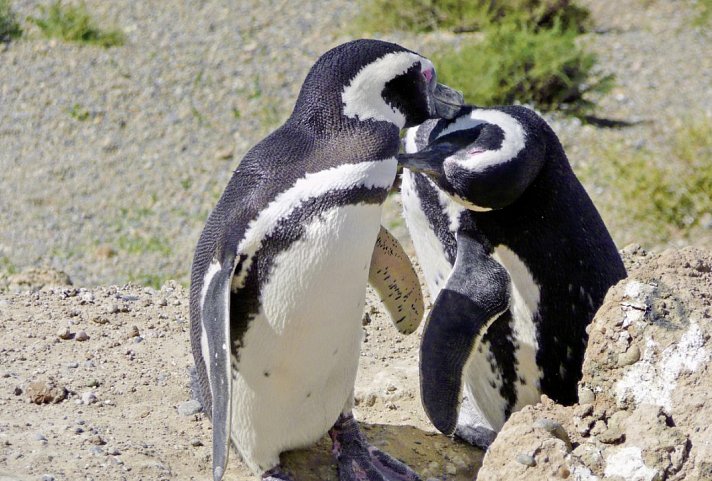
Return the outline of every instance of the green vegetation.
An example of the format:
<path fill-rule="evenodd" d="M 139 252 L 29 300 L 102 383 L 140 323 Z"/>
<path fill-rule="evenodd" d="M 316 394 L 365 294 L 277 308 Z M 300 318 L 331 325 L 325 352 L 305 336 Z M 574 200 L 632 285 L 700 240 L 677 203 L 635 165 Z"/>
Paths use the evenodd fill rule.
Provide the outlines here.
<path fill-rule="evenodd" d="M 367 31 L 385 31 L 397 29 L 419 32 L 442 29 L 458 32 L 477 30 L 484 34 L 477 37 L 465 37 L 456 49 L 449 45 L 431 57 L 438 68 L 439 79 L 453 87 L 462 90 L 468 102 L 481 105 L 508 104 L 517 102 L 532 103 L 542 110 L 560 109 L 581 117 L 592 111 L 593 105 L 585 96 L 591 93 L 605 93 L 613 86 L 613 77 L 609 75 L 595 75 L 596 57 L 583 49 L 578 42 L 578 35 L 587 29 L 588 12 L 570 0 L 395 0 L 368 0 L 363 8 L 360 24 Z"/>
<path fill-rule="evenodd" d="M 634 241 L 650 245 L 662 244 L 674 237 L 688 237 L 692 230 L 699 226 L 701 221 L 712 214 L 712 119 L 707 118 L 682 124 L 670 134 L 671 155 L 664 163 L 656 164 L 653 154 L 646 150 L 630 150 L 619 145 L 609 146 L 596 153 L 596 165 L 589 165 L 580 172 L 585 183 L 594 185 L 593 191 L 602 190 L 603 194 L 594 197 L 605 218 L 628 226 L 634 224 L 637 230 L 630 233 L 631 239 L 617 239 L 620 245 Z M 631 229 L 619 229 L 626 232 Z M 618 232 L 614 225 L 612 230 Z"/>
<path fill-rule="evenodd" d="M 76 120 L 81 121 L 85 121 L 89 119 L 90 115 L 89 111 L 78 103 L 74 103 L 68 112 L 70 116 Z"/>
<path fill-rule="evenodd" d="M 571 28 L 564 28 L 557 22 L 550 28 L 538 29 L 518 19 L 512 18 L 486 31 L 486 35 L 482 42 L 464 44 L 461 49 L 433 56 L 433 61 L 438 67 L 439 78 L 446 84 L 462 90 L 468 102 L 480 105 L 510 104 L 516 101 L 531 103 L 544 110 L 560 109 L 576 114 L 588 112 L 594 105 L 583 96 L 591 92 L 607 92 L 612 86 L 612 76 L 595 77 L 591 74 L 597 60 L 594 55 L 586 52 L 576 43 L 577 31 Z"/>
<path fill-rule="evenodd" d="M 0 0 L 0 42 L 8 41 L 14 38 L 20 37 L 22 33 L 22 29 L 17 21 L 15 13 L 13 11 L 9 0 Z"/>
<path fill-rule="evenodd" d="M 141 273 L 130 273 L 128 276 L 128 280 L 129 282 L 153 288 L 159 290 L 167 281 L 171 279 L 170 277 L 163 276 L 155 274 Z"/>
<path fill-rule="evenodd" d="M 3 273 L 7 275 L 11 275 L 17 273 L 18 271 L 17 267 L 12 263 L 8 257 L 3 255 L 4 256 L 0 256 L 0 273 Z"/>
<path fill-rule="evenodd" d="M 118 237 L 117 242 L 118 248 L 128 254 L 141 254 L 151 252 L 155 252 L 163 255 L 167 255 L 171 253 L 171 246 L 166 239 L 155 236 L 147 236 L 136 233 L 132 233 L 130 234 L 123 234 Z"/>
<path fill-rule="evenodd" d="M 97 45 L 107 48 L 124 44 L 125 35 L 119 30 L 102 30 L 96 26 L 83 3 L 75 6 L 64 6 L 61 0 L 57 0 L 49 6 L 40 6 L 41 17 L 29 17 L 28 20 L 37 25 L 47 38 L 56 38 L 66 41 Z"/>
<path fill-rule="evenodd" d="M 419 33 L 437 30 L 449 30 L 457 33 L 482 30 L 513 15 L 524 15 L 526 23 L 540 27 L 551 26 L 556 18 L 567 27 L 575 26 L 583 31 L 589 13 L 584 9 L 575 5 L 569 0 L 394 0 L 365 0 L 356 24 L 361 30 L 372 32 L 409 31 Z"/>
<path fill-rule="evenodd" d="M 696 11 L 696 16 L 693 20 L 693 24 L 696 26 L 705 26 L 709 24 L 712 17 L 712 0 L 696 0 L 694 4 Z"/>

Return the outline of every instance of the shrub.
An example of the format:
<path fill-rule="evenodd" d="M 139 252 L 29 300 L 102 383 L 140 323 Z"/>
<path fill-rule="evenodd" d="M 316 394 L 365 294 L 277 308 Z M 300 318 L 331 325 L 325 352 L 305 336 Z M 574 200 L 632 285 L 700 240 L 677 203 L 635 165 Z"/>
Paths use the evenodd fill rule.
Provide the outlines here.
<path fill-rule="evenodd" d="M 613 77 L 609 75 L 596 78 L 591 74 L 597 60 L 593 54 L 585 52 L 576 42 L 578 31 L 570 27 L 565 27 L 557 21 L 551 28 L 541 29 L 528 24 L 522 19 L 511 16 L 502 22 L 487 29 L 485 38 L 480 42 L 464 44 L 460 49 L 433 56 L 440 78 L 449 85 L 462 90 L 468 102 L 481 105 L 510 104 L 517 101 L 536 104 L 538 108 L 545 110 L 556 109 L 566 110 L 575 114 L 583 114 L 594 106 L 583 95 L 592 92 L 606 93 L 612 86 Z"/>
<path fill-rule="evenodd" d="M 630 150 L 618 145 L 608 146 L 595 153 L 595 165 L 589 165 L 580 172 L 585 183 L 594 186 L 593 192 L 600 190 L 602 194 L 594 195 L 594 199 L 606 218 L 611 220 L 614 227 L 629 231 L 633 225 L 635 230 L 627 235 L 619 234 L 619 245 L 634 241 L 651 246 L 666 242 L 675 237 L 688 237 L 704 218 L 712 213 L 712 120 L 705 118 L 680 125 L 670 136 L 670 158 L 662 162 L 655 162 L 655 156 L 648 150 Z"/>
<path fill-rule="evenodd" d="M 22 29 L 17 21 L 16 16 L 11 7 L 9 0 L 0 0 L 0 42 L 8 41 L 14 38 L 20 37 L 22 33 Z"/>
<path fill-rule="evenodd" d="M 559 109 L 578 115 L 590 114 L 593 104 L 584 97 L 589 92 L 605 93 L 613 86 L 613 76 L 592 75 L 597 57 L 586 52 L 576 43 L 577 36 L 587 28 L 588 11 L 576 5 L 570 0 L 369 0 L 362 11 L 361 24 L 364 28 L 379 31 L 399 29 L 420 32 L 446 28 L 457 32 L 480 30 L 484 35 L 484 40 L 465 39 L 457 50 L 448 50 L 432 56 L 442 80 L 463 92 L 469 103 L 488 105 L 521 102 L 534 104 L 542 110 Z"/>
<path fill-rule="evenodd" d="M 118 30 L 110 30 L 104 31 L 95 26 L 83 3 L 76 6 L 64 6 L 61 0 L 57 0 L 49 6 L 40 6 L 41 18 L 32 17 L 28 19 L 38 26 L 44 35 L 48 38 L 58 38 L 65 41 L 99 45 L 106 48 L 123 44 L 125 40 L 124 34 Z"/>
<path fill-rule="evenodd" d="M 584 31 L 588 15 L 587 10 L 577 6 L 570 0 L 365 0 L 362 5 L 361 13 L 356 22 L 358 27 L 364 30 L 377 32 L 398 31 L 426 32 L 436 30 L 450 30 L 456 33 L 479 30 L 512 14 L 526 14 L 528 23 L 537 26 L 552 26 L 555 18 L 566 27 L 575 27 L 580 30 Z"/>
<path fill-rule="evenodd" d="M 694 6 L 696 11 L 696 15 L 693 19 L 693 25 L 703 27 L 708 25 L 712 16 L 712 0 L 696 0 Z"/>

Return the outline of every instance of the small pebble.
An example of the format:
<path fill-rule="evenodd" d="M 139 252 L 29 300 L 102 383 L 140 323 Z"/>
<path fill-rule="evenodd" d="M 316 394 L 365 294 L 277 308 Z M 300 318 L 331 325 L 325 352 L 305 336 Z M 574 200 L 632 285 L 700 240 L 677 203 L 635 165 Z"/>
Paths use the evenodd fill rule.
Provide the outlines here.
<path fill-rule="evenodd" d="M 532 467 L 536 465 L 535 459 L 530 455 L 522 453 L 520 453 L 515 458 L 517 462 L 523 465 L 527 466 Z"/>
<path fill-rule="evenodd" d="M 89 337 L 85 331 L 80 331 L 76 334 L 75 338 L 76 340 L 81 342 L 89 339 Z"/>
<path fill-rule="evenodd" d="M 91 454 L 95 455 L 99 455 L 103 454 L 103 451 L 101 447 L 97 446 L 94 446 L 89 449 L 89 450 Z"/>
<path fill-rule="evenodd" d="M 80 297 L 82 303 L 93 303 L 95 299 L 95 297 L 93 293 L 86 291 L 88 292 L 83 292 Z"/>
<path fill-rule="evenodd" d="M 579 399 L 579 404 L 583 405 L 586 404 L 592 404 L 595 400 L 595 395 L 591 389 L 585 387 L 581 387 L 578 391 Z"/>
<path fill-rule="evenodd" d="M 98 315 L 91 318 L 92 322 L 97 324 L 102 325 L 109 323 L 109 319 L 104 316 L 100 315 Z"/>
<path fill-rule="evenodd" d="M 35 440 L 40 441 L 47 441 L 47 440 L 46 436 L 42 433 L 38 432 L 39 433 L 35 433 L 34 438 Z"/>
<path fill-rule="evenodd" d="M 190 416 L 198 413 L 202 410 L 202 406 L 200 402 L 196 400 L 190 400 L 180 404 L 177 409 L 179 414 L 182 416 Z"/>
<path fill-rule="evenodd" d="M 72 369 L 80 367 L 78 362 L 69 362 L 67 365 L 68 368 Z"/>
<path fill-rule="evenodd" d="M 44 474 L 41 479 L 41 481 L 55 481 L 55 477 L 53 475 L 49 474 Z"/>
<path fill-rule="evenodd" d="M 86 391 L 88 392 L 83 393 L 81 397 L 82 403 L 86 405 L 95 404 L 98 400 L 98 399 L 95 393 L 91 391 Z"/>
<path fill-rule="evenodd" d="M 641 354 L 640 350 L 638 346 L 634 344 L 635 345 L 630 346 L 628 350 L 618 356 L 618 366 L 622 367 L 634 364 L 639 360 L 640 360 Z"/>
<path fill-rule="evenodd" d="M 131 338 L 140 336 L 140 332 L 137 326 L 134 325 L 129 329 L 128 336 L 126 337 Z"/>
<path fill-rule="evenodd" d="M 608 444 L 617 444 L 625 439 L 625 433 L 621 431 L 619 427 L 610 427 L 596 437 L 601 443 Z"/>
<path fill-rule="evenodd" d="M 66 340 L 71 339 L 72 335 L 68 327 L 64 327 L 66 328 L 61 328 L 57 333 L 57 337 L 61 339 Z"/>
<path fill-rule="evenodd" d="M 203 444 L 201 440 L 197 438 L 193 438 L 190 442 L 191 446 L 196 447 L 203 446 Z"/>
<path fill-rule="evenodd" d="M 565 442 L 568 449 L 571 449 L 571 443 L 568 434 L 561 424 L 551 419 L 544 418 L 536 421 L 533 426 L 536 428 L 543 429 L 545 430 L 557 438 Z"/>

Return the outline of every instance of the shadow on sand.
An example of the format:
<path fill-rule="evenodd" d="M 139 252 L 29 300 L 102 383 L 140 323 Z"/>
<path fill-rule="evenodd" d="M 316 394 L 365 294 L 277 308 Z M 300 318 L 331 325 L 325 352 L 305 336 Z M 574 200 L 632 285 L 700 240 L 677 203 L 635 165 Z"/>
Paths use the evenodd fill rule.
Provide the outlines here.
<path fill-rule="evenodd" d="M 406 463 L 421 475 L 422 479 L 432 478 L 451 481 L 473 481 L 481 465 L 484 452 L 463 442 L 450 438 L 439 433 L 427 432 L 413 426 L 405 425 L 393 425 L 360 423 L 362 430 L 372 444 Z M 297 450 L 284 454 L 282 460 L 287 469 L 294 477 L 296 481 L 338 481 L 336 464 L 331 455 L 331 442 L 327 434 L 316 445 L 307 449 Z"/>

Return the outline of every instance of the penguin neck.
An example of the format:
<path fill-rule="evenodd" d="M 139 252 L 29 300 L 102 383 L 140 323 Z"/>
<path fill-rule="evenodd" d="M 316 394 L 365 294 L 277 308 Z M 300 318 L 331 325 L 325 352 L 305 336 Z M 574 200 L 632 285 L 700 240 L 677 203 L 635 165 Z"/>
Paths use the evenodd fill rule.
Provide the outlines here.
<path fill-rule="evenodd" d="M 327 138 L 343 132 L 354 134 L 387 136 L 398 135 L 400 131 L 400 127 L 390 122 L 370 119 L 362 121 L 357 118 L 351 118 L 344 115 L 341 99 L 326 98 L 318 102 L 302 103 L 298 102 L 291 116 L 290 121 L 313 132 L 318 137 Z"/>

